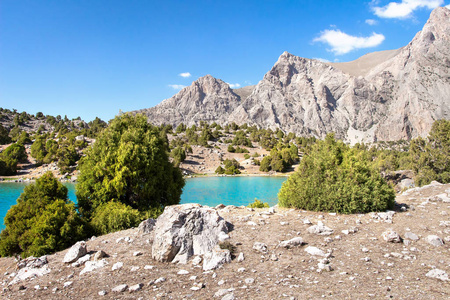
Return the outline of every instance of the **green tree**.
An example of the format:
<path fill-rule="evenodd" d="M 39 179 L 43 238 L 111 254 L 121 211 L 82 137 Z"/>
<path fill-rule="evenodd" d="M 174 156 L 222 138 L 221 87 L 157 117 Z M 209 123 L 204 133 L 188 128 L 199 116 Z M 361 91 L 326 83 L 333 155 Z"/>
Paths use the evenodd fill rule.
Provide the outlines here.
<path fill-rule="evenodd" d="M 9 143 L 11 142 L 11 138 L 9 136 L 8 131 L 4 128 L 2 124 L 0 124 L 0 145 L 10 144 Z"/>
<path fill-rule="evenodd" d="M 429 183 L 434 180 L 444 183 L 450 183 L 450 121 L 444 120 L 438 120 L 433 123 L 432 128 L 426 140 L 419 138 L 411 141 L 410 150 L 410 157 L 416 176 L 415 180 L 417 185 L 421 186 Z"/>
<path fill-rule="evenodd" d="M 0 256 L 9 256 L 17 254 L 24 256 L 39 256 L 61 250 L 86 237 L 86 226 L 75 209 L 75 205 L 68 200 L 67 193 L 67 188 L 57 181 L 49 171 L 40 178 L 36 180 L 36 183 L 25 187 L 24 191 L 17 200 L 17 204 L 12 206 L 7 213 L 4 221 L 5 225 L 5 229 L 0 233 Z"/>
<path fill-rule="evenodd" d="M 91 223 L 95 231 L 99 235 L 126 229 L 137 226 L 142 221 L 143 217 L 139 211 L 128 206 L 122 203 L 112 201 L 101 205 L 94 211 Z"/>
<path fill-rule="evenodd" d="M 183 162 L 186 158 L 186 153 L 184 148 L 180 147 L 176 147 L 171 151 L 170 155 L 173 159 L 173 162 L 176 167 L 178 167 L 182 161 Z"/>
<path fill-rule="evenodd" d="M 180 170 L 172 165 L 169 161 L 165 142 L 161 137 L 158 128 L 148 123 L 146 117 L 142 115 L 123 114 L 112 120 L 107 128 L 101 132 L 92 147 L 86 151 L 86 156 L 81 159 L 79 163 L 80 174 L 76 190 L 79 208 L 83 216 L 90 218 L 92 213 L 99 205 L 112 201 L 120 202 L 140 211 L 147 211 L 155 208 L 160 209 L 165 206 L 179 203 L 184 181 Z"/>
<path fill-rule="evenodd" d="M 317 211 L 328 211 L 344 213 L 363 213 L 373 211 L 383 211 L 393 207 L 395 196 L 394 190 L 386 182 L 372 165 L 363 151 L 349 147 L 340 141 L 335 141 L 333 134 L 328 134 L 325 140 L 314 145 L 310 153 L 304 156 L 300 163 L 298 171 L 292 175 L 288 179 L 282 186 L 278 195 L 280 206 Z"/>

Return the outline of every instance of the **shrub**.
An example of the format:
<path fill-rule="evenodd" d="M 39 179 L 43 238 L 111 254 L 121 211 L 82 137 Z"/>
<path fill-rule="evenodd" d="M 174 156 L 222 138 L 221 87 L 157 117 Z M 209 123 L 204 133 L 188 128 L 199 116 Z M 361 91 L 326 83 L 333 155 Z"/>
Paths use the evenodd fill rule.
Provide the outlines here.
<path fill-rule="evenodd" d="M 97 234 L 105 234 L 122 230 L 137 226 L 143 219 L 139 211 L 130 207 L 122 203 L 112 201 L 101 205 L 96 208 L 93 214 L 91 224 L 93 228 Z"/>
<path fill-rule="evenodd" d="M 65 249 L 77 241 L 86 237 L 86 226 L 78 214 L 73 203 L 68 200 L 67 193 L 67 188 L 57 181 L 49 171 L 40 178 L 36 180 L 36 183 L 25 187 L 24 191 L 17 200 L 17 204 L 12 206 L 7 213 L 4 221 L 5 225 L 5 229 L 0 233 L 0 256 L 9 256 L 17 254 L 24 256 L 38 256 Z"/>
<path fill-rule="evenodd" d="M 269 204 L 267 203 L 263 203 L 260 199 L 259 201 L 256 197 L 254 201 L 254 202 L 249 204 L 247 207 L 252 208 L 269 208 Z"/>
<path fill-rule="evenodd" d="M 215 173 L 220 174 L 224 174 L 225 173 L 225 169 L 220 166 L 219 165 L 215 171 Z"/>
<path fill-rule="evenodd" d="M 244 153 L 244 158 L 247 159 L 251 158 L 250 157 L 250 155 L 246 153 L 245 155 Z"/>
<path fill-rule="evenodd" d="M 93 146 L 86 151 L 86 156 L 81 159 L 79 163 L 80 173 L 76 190 L 80 213 L 89 219 L 93 211 L 100 205 L 110 201 L 121 202 L 141 212 L 154 209 L 161 209 L 165 206 L 179 203 L 183 187 L 185 183 L 180 170 L 170 163 L 167 154 L 168 146 L 158 127 L 149 124 L 146 117 L 142 115 L 123 114 L 112 120 L 109 126 L 99 134 Z"/>
<path fill-rule="evenodd" d="M 335 141 L 333 134 L 329 134 L 324 141 L 319 142 L 313 146 L 312 151 L 301 160 L 298 171 L 292 175 L 288 179 L 282 186 L 278 195 L 280 206 L 317 211 L 329 211 L 343 213 L 363 213 L 373 211 L 383 211 L 393 207 L 395 196 L 394 191 L 373 167 L 364 152 L 354 148 L 350 148 L 340 141 Z"/>

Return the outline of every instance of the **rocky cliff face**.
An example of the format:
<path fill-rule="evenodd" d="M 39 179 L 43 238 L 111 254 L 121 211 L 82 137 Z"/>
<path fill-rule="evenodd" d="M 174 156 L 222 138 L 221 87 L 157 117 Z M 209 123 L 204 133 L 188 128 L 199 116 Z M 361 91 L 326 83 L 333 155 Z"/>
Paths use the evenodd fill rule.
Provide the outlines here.
<path fill-rule="evenodd" d="M 170 124 L 174 126 L 183 123 L 189 126 L 196 124 L 200 121 L 214 122 L 215 121 L 221 124 L 226 124 L 228 115 L 237 108 L 241 101 L 240 97 L 232 91 L 227 83 L 215 78 L 210 75 L 206 75 L 193 82 L 190 86 L 183 89 L 173 97 L 165 100 L 157 106 L 147 109 L 140 110 L 135 112 L 146 114 L 151 122 L 155 124 Z"/>
<path fill-rule="evenodd" d="M 203 121 L 223 123 L 232 122 L 254 124 L 264 128 L 278 128 L 301 135 L 311 135 L 322 137 L 329 132 L 335 132 L 337 136 L 351 142 L 364 141 L 410 139 L 419 136 L 426 136 L 434 120 L 450 117 L 450 38 L 450 10 L 442 7 L 434 10 L 424 27 L 407 46 L 397 50 L 385 51 L 366 55 L 352 62 L 338 64 L 327 63 L 295 56 L 286 52 L 281 55 L 273 67 L 256 86 L 246 90 L 246 93 L 234 92 L 222 81 L 209 76 L 202 77 L 173 97 L 152 108 L 140 111 L 146 113 L 153 123 L 169 123 L 176 125 L 182 122 L 189 125 Z"/>

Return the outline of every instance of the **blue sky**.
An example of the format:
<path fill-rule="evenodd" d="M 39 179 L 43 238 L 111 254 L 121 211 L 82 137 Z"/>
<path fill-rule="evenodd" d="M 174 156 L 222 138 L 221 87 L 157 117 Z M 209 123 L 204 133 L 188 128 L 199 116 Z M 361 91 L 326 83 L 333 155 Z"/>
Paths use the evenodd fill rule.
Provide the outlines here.
<path fill-rule="evenodd" d="M 450 0 L 343 1 L 329 0 L 316 1 L 284 0 L 213 1 L 91 0 L 0 0 L 0 107 L 35 113 L 39 111 L 52 115 L 66 115 L 70 118 L 81 117 L 88 121 L 98 117 L 108 121 L 121 111 L 127 111 L 151 107 L 170 97 L 199 77 L 209 74 L 231 84 L 235 87 L 256 84 L 272 66 L 284 51 L 303 57 L 343 62 L 353 60 L 369 52 L 400 48 L 408 43 L 424 25 L 432 9 L 438 6 L 449 6 Z"/>

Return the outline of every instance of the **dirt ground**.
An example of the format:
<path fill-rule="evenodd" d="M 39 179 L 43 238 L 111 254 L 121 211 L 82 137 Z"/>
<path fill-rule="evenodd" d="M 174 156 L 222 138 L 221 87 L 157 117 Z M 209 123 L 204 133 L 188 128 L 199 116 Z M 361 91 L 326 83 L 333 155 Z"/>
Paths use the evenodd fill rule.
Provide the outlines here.
<path fill-rule="evenodd" d="M 358 215 L 345 215 L 276 208 L 273 215 L 268 210 L 227 207 L 217 211 L 222 217 L 233 225 L 229 241 L 236 247 L 233 261 L 213 271 L 204 272 L 201 267 L 191 264 L 177 264 L 156 262 L 151 257 L 152 234 L 139 234 L 136 228 L 106 235 L 87 241 L 88 251 L 104 250 L 108 255 L 106 266 L 80 276 L 83 267 L 74 267 L 61 263 L 67 250 L 48 256 L 50 274 L 9 285 L 17 269 L 14 258 L 0 258 L 0 299 L 258 299 L 313 299 L 324 298 L 347 299 L 450 299 L 450 282 L 427 277 L 427 273 L 434 268 L 450 273 L 450 205 L 447 201 L 450 193 L 450 184 L 415 189 L 397 196 L 397 209 L 391 220 L 387 222 L 373 213 Z M 317 247 L 325 252 L 333 252 L 328 259 L 331 271 L 319 271 L 318 264 L 324 258 L 311 255 L 304 250 L 310 246 Z M 306 244 L 290 249 L 277 247 L 280 241 L 301 236 Z M 335 231 L 326 237 L 311 233 L 306 230 L 319 222 Z M 403 243 L 391 243 L 384 240 L 381 234 L 390 228 L 403 237 Z M 139 291 L 112 292 L 113 288 L 122 284 L 132 285 L 143 284 Z M 441 246 L 434 246 L 427 242 L 427 235 L 437 235 L 446 242 Z M 268 248 L 267 254 L 252 250 L 254 242 L 264 242 Z M 406 231 L 418 235 L 417 241 L 405 238 Z M 121 261 L 124 267 L 113 271 L 111 266 Z M 240 262 L 235 258 L 242 252 L 246 260 Z M 123 237 L 131 237 L 131 242 L 124 241 Z M 181 270 L 186 270 L 188 274 L 177 274 Z M 139 250 L 143 255 L 133 256 Z M 100 296 L 98 292 L 107 294 Z"/>

